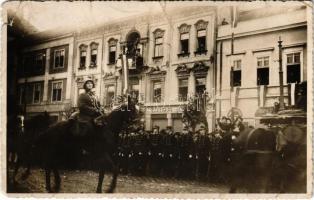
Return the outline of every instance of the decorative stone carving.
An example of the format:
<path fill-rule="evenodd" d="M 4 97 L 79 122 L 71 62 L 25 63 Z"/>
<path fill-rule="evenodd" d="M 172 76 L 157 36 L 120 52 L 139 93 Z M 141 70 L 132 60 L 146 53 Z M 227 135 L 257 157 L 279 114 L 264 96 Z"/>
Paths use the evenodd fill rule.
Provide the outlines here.
<path fill-rule="evenodd" d="M 210 66 L 204 66 L 206 65 L 202 62 L 196 62 L 193 67 L 192 70 L 196 76 L 199 75 L 203 75 L 207 74 L 209 67 Z"/>
<path fill-rule="evenodd" d="M 149 68 L 147 74 L 151 76 L 165 76 L 166 72 L 166 71 L 161 70 L 158 66 L 154 67 Z"/>
<path fill-rule="evenodd" d="M 79 47 L 80 51 L 86 51 L 88 46 L 84 44 L 81 44 Z"/>
<path fill-rule="evenodd" d="M 118 40 L 113 38 L 110 38 L 108 41 L 109 46 L 116 46 L 118 42 Z"/>
<path fill-rule="evenodd" d="M 178 65 L 177 69 L 175 70 L 177 74 L 177 76 L 181 77 L 184 76 L 189 76 L 191 69 L 190 69 L 184 64 L 180 64 L 182 65 Z"/>
<path fill-rule="evenodd" d="M 208 21 L 200 20 L 198 21 L 197 21 L 196 25 L 195 23 L 196 30 L 206 30 L 208 25 Z"/>
<path fill-rule="evenodd" d="M 155 38 L 160 38 L 164 36 L 165 30 L 162 30 L 158 28 L 153 32 Z"/>
<path fill-rule="evenodd" d="M 189 33 L 191 26 L 192 25 L 188 25 L 185 23 L 181 25 L 180 24 L 179 30 L 180 34 L 187 33 Z"/>
<path fill-rule="evenodd" d="M 91 49 L 97 49 L 99 44 L 95 42 L 92 42 L 90 45 Z"/>

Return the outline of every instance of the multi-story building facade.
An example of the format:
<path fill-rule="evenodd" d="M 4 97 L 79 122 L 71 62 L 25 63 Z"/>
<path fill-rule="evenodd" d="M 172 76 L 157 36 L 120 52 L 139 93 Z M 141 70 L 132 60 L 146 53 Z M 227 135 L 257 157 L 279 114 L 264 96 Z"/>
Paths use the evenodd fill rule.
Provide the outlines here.
<path fill-rule="evenodd" d="M 31 116 L 37 113 L 47 111 L 55 120 L 61 120 L 63 111 L 70 105 L 71 99 L 72 72 L 73 64 L 73 51 L 74 39 L 72 35 L 66 35 L 59 38 L 52 38 L 48 41 L 37 43 L 36 45 L 28 46 L 23 50 L 23 64 L 18 70 L 18 92 L 17 90 L 18 103 L 21 107 L 25 106 L 26 108 L 27 116 Z"/>
<path fill-rule="evenodd" d="M 242 114 L 244 121 L 253 126 L 258 125 L 258 113 L 265 108 L 273 107 L 275 102 L 279 102 L 280 89 L 279 84 L 279 45 L 278 41 L 282 40 L 282 65 L 283 73 L 284 101 L 286 105 L 295 105 L 295 92 L 296 84 L 307 80 L 307 15 L 306 6 L 301 5 L 299 6 L 268 6 L 251 10 L 241 10 L 241 7 L 235 8 L 222 8 L 219 12 L 226 14 L 219 19 L 217 42 L 217 67 L 216 116 L 218 117 L 231 115 L 231 109 Z"/>
<path fill-rule="evenodd" d="M 129 70 L 129 91 L 137 96 L 145 109 L 145 128 L 150 131 L 154 125 L 158 125 L 161 129 L 172 125 L 176 131 L 182 130 L 181 107 L 187 100 L 187 96 L 206 90 L 211 91 L 213 87 L 213 57 L 215 25 L 215 9 L 211 7 L 205 7 L 201 9 L 192 7 L 188 9 L 150 15 L 144 15 L 108 23 L 103 26 L 77 33 L 75 45 L 74 67 L 76 82 L 73 91 L 72 105 L 76 105 L 78 95 L 81 90 L 83 81 L 87 78 L 94 78 L 96 83 L 96 90 L 104 106 L 109 106 L 112 102 L 113 97 L 122 93 L 122 77 L 119 56 L 122 52 L 127 50 Z M 91 64 L 94 58 L 96 65 Z"/>
<path fill-rule="evenodd" d="M 209 96 L 206 114 L 209 131 L 213 130 L 216 118 L 229 115 L 231 107 L 241 111 L 244 119 L 248 124 L 255 125 L 257 109 L 272 106 L 279 99 L 278 40 L 280 36 L 283 42 L 283 61 L 284 95 L 286 104 L 293 104 L 291 92 L 295 87 L 294 83 L 306 80 L 307 40 L 307 26 L 306 9 L 301 6 L 280 8 L 275 6 L 258 8 L 253 10 L 242 10 L 238 7 L 237 16 L 233 7 L 213 7 L 209 6 L 197 7 L 190 7 L 164 11 L 160 13 L 136 16 L 112 21 L 96 27 L 84 29 L 62 37 L 50 39 L 24 49 L 24 65 L 26 70 L 20 68 L 20 73 L 18 92 L 19 103 L 27 107 L 26 111 L 31 114 L 46 111 L 62 120 L 62 112 L 70 106 L 76 107 L 78 95 L 83 91 L 82 86 L 86 79 L 93 78 L 96 84 L 95 91 L 101 102 L 105 107 L 109 107 L 112 103 L 114 97 L 122 94 L 121 53 L 127 54 L 129 70 L 129 92 L 137 96 L 145 111 L 143 119 L 146 130 L 151 130 L 153 126 L 157 125 L 162 129 L 168 126 L 172 126 L 176 132 L 182 130 L 182 105 L 186 104 L 189 96 L 206 92 Z M 26 96 L 24 92 L 26 87 Z"/>

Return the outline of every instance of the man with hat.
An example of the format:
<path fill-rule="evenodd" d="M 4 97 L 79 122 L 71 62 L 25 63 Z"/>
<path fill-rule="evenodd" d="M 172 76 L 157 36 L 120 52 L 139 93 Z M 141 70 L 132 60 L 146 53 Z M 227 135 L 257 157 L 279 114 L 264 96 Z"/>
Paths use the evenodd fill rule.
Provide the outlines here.
<path fill-rule="evenodd" d="M 95 86 L 94 82 L 92 79 L 88 79 L 84 82 L 83 87 L 85 90 L 85 92 L 79 95 L 78 102 L 78 106 L 79 110 L 78 119 L 81 124 L 84 124 L 84 128 L 80 130 L 79 131 L 81 136 L 92 133 L 95 131 L 95 119 L 103 114 L 101 108 L 100 103 L 94 92 L 92 90 Z M 76 116 L 71 115 L 70 120 L 72 119 L 72 120 L 76 118 Z"/>

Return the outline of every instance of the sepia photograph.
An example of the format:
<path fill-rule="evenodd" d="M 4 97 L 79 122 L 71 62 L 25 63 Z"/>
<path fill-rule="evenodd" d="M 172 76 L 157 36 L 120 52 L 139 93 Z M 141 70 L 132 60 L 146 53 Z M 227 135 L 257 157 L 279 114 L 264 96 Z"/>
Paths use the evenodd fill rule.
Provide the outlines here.
<path fill-rule="evenodd" d="M 2 3 L 1 60 L 1 132 L 1 190 L 7 197 L 22 197 L 56 193 L 71 197 L 78 197 L 87 193 L 101 198 L 109 194 L 95 193 L 115 193 L 109 197 L 228 198 L 252 195 L 263 197 L 310 198 L 312 194 L 312 67 L 313 38 L 312 31 L 312 17 L 313 3 L 309 1 L 248 1 L 234 2 L 212 1 L 128 1 L 7 1 Z"/>

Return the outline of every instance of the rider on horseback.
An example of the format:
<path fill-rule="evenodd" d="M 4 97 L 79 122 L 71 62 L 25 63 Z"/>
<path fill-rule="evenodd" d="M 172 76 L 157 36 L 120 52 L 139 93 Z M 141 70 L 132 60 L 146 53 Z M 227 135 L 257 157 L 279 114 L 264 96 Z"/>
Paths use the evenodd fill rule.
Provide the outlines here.
<path fill-rule="evenodd" d="M 94 81 L 91 79 L 87 79 L 83 85 L 84 90 L 85 88 L 85 93 L 80 94 L 79 98 L 78 99 L 78 104 L 79 112 L 75 113 L 73 113 L 69 119 L 71 123 L 71 121 L 77 121 L 81 124 L 84 124 L 84 130 L 79 130 L 79 135 L 84 135 L 92 132 L 95 131 L 95 126 L 97 123 L 97 118 L 102 115 L 104 114 L 97 97 L 92 89 L 95 87 Z"/>

